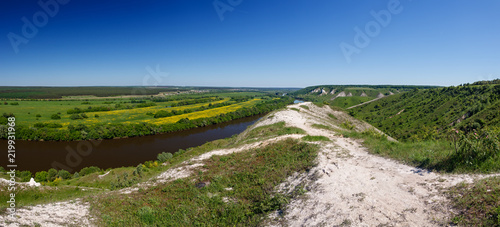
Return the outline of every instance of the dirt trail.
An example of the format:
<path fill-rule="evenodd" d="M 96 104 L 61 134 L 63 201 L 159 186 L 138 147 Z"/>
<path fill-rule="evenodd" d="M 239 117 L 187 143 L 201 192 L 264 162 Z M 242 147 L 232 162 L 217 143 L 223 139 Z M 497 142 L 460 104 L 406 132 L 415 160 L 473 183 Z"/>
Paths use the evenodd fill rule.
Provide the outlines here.
<path fill-rule="evenodd" d="M 318 157 L 318 165 L 306 174 L 295 174 L 276 190 L 284 190 L 299 184 L 305 184 L 306 193 L 289 204 L 283 213 L 272 213 L 265 223 L 270 226 L 330 226 L 334 225 L 371 226 L 383 225 L 396 226 L 435 226 L 446 223 L 450 213 L 446 199 L 440 191 L 463 181 L 469 182 L 486 176 L 478 175 L 443 175 L 404 165 L 388 159 L 369 154 L 359 142 L 349 138 L 344 138 L 334 131 L 340 129 L 332 116 L 338 121 L 348 120 L 354 124 L 356 130 L 375 129 L 367 123 L 361 122 L 340 111 L 334 111 L 327 106 L 319 107 L 311 103 L 292 104 L 288 109 L 269 114 L 256 124 L 252 128 L 284 121 L 286 125 L 300 128 L 310 135 L 320 135 L 330 138 L 331 142 L 317 142 L 321 147 Z M 0 225 L 8 226 L 31 225 L 38 223 L 42 226 L 90 226 L 92 219 L 89 215 L 89 205 L 77 200 L 17 209 L 19 219 L 10 219 L 4 214 L 0 216 Z M 148 187 L 188 176 L 203 165 L 203 161 L 214 155 L 226 155 L 262 146 L 286 138 L 299 138 L 304 135 L 285 135 L 228 149 L 213 150 L 182 163 L 177 167 L 168 170 L 147 182 L 112 193 L 132 193 L 142 187 Z M 329 127 L 333 130 L 319 129 L 312 125 L 321 124 Z M 301 111 L 289 109 L 293 107 Z"/>
<path fill-rule="evenodd" d="M 329 143 L 320 143 L 322 147 L 318 157 L 318 165 L 307 174 L 291 176 L 280 188 L 289 188 L 300 183 L 306 183 L 306 187 L 309 191 L 298 199 L 291 202 L 282 214 L 275 213 L 270 215 L 269 226 L 341 226 L 345 225 L 358 226 L 438 226 L 447 223 L 450 211 L 447 205 L 447 200 L 440 190 L 464 181 L 471 182 L 475 179 L 486 177 L 482 175 L 443 175 L 404 165 L 392 160 L 369 154 L 363 146 L 353 139 L 336 136 L 327 130 L 320 130 L 309 127 L 315 121 L 308 118 L 313 114 L 301 109 L 300 113 L 283 112 L 283 118 L 289 125 L 300 126 L 309 134 L 327 136 L 333 141 Z M 325 107 L 319 110 L 313 105 L 307 104 L 311 110 L 315 108 L 314 113 L 325 113 L 340 114 Z M 263 125 L 280 119 L 275 119 L 268 122 L 264 121 L 259 124 Z"/>

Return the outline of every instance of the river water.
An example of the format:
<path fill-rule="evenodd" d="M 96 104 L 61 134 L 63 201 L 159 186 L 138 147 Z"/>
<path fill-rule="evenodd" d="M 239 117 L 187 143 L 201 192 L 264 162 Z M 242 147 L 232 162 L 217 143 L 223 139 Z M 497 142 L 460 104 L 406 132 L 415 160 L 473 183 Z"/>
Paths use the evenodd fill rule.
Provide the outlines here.
<path fill-rule="evenodd" d="M 158 154 L 162 152 L 174 153 L 180 149 L 184 149 L 201 145 L 209 141 L 230 137 L 243 131 L 263 116 L 263 114 L 214 125 L 177 132 L 147 136 L 129 138 L 93 141 L 28 141 L 16 140 L 16 162 L 18 171 L 28 170 L 34 173 L 40 171 L 49 169 L 55 167 L 59 169 L 66 169 L 71 172 L 78 171 L 84 167 L 95 166 L 105 169 L 126 166 L 135 166 L 149 160 L 156 160 Z M 0 158 L 0 164 L 5 168 L 7 165 L 7 140 L 0 140 L 0 151 L 5 151 L 5 158 Z"/>

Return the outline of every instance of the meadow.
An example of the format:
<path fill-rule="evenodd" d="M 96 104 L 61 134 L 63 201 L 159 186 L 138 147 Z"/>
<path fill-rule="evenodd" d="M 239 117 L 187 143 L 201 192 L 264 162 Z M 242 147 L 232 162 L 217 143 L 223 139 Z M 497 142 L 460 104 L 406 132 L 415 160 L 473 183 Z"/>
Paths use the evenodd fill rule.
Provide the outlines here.
<path fill-rule="evenodd" d="M 72 96 L 67 96 L 57 99 L 4 99 L 0 101 L 0 137 L 5 138 L 7 129 L 3 126 L 9 116 L 15 116 L 18 129 L 17 137 L 21 139 L 42 140 L 63 140 L 98 139 L 131 136 L 149 135 L 158 133 L 176 131 L 218 123 L 271 110 L 262 104 L 267 103 L 273 106 L 277 99 L 284 103 L 288 103 L 290 98 L 285 99 L 274 91 L 262 90 L 214 89 L 216 90 L 189 90 L 189 92 L 167 92 L 156 95 L 101 97 L 84 95 Z M 72 94 L 64 89 L 56 94 Z M 86 135 L 90 133 L 90 138 Z"/>

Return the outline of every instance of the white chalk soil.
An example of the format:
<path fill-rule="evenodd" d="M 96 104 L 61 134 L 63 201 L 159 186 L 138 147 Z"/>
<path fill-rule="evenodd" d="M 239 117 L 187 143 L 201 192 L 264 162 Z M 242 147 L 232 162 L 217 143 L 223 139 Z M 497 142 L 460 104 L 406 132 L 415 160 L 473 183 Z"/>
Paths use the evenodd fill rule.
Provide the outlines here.
<path fill-rule="evenodd" d="M 319 107 L 311 103 L 292 104 L 285 110 L 270 113 L 251 128 L 253 128 L 283 121 L 289 126 L 297 127 L 305 130 L 308 135 L 329 137 L 330 142 L 316 142 L 320 147 L 316 166 L 307 173 L 293 175 L 275 190 L 287 192 L 299 185 L 304 187 L 305 193 L 294 200 L 283 210 L 271 214 L 263 223 L 269 226 L 430 226 L 447 225 L 451 212 L 442 190 L 463 181 L 470 182 L 487 176 L 479 175 L 443 175 L 404 165 L 392 160 L 369 154 L 359 141 L 343 137 L 335 132 L 340 129 L 339 122 L 349 120 L 358 131 L 370 129 L 380 132 L 368 124 L 357 120 L 340 111 L 334 111 L 327 106 Z M 17 219 L 9 218 L 5 212 L 0 217 L 0 226 L 38 225 L 43 226 L 93 226 L 93 220 L 89 213 L 90 205 L 77 200 L 27 207 L 17 209 Z M 189 176 L 203 165 L 203 161 L 214 155 L 226 155 L 262 146 L 286 138 L 300 138 L 304 135 L 285 135 L 243 145 L 237 148 L 214 150 L 194 158 L 166 171 L 147 182 L 112 193 L 132 194 L 139 189 Z M 316 124 L 326 125 L 333 130 L 322 129 L 312 126 Z"/>

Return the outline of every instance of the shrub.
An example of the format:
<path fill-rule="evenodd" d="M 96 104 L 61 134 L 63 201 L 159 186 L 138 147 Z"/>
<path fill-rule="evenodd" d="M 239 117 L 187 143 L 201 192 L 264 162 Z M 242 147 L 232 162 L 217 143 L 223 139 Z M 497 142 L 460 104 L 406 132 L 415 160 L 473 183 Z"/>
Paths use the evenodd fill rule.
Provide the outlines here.
<path fill-rule="evenodd" d="M 46 171 L 39 171 L 41 172 L 37 172 L 35 175 L 35 178 L 34 178 L 36 182 L 42 182 L 47 181 L 48 172 Z"/>
<path fill-rule="evenodd" d="M 32 177 L 32 173 L 29 171 L 22 171 L 17 173 L 16 172 L 16 176 L 20 178 L 22 182 L 26 182 L 30 181 L 31 177 Z"/>
<path fill-rule="evenodd" d="M 131 186 L 138 181 L 137 178 L 129 178 L 129 177 L 128 173 L 124 173 L 120 176 L 117 176 L 110 184 L 110 189 L 113 190 L 114 190 Z"/>
<path fill-rule="evenodd" d="M 97 167 L 93 166 L 89 166 L 91 167 L 86 167 L 80 170 L 79 175 L 79 176 L 83 176 L 91 174 L 97 172 L 101 171 L 101 169 Z"/>
<path fill-rule="evenodd" d="M 468 168 L 476 170 L 481 169 L 481 167 L 486 168 L 482 170 L 493 170 L 499 167 L 487 166 L 482 166 L 489 159 L 495 158 L 496 156 L 500 155 L 500 140 L 497 133 L 484 130 L 482 131 L 478 131 L 474 130 L 469 133 L 465 133 L 461 131 L 455 130 L 455 134 L 453 138 L 455 151 L 453 159 L 454 159 L 456 164 L 461 164 Z"/>
<path fill-rule="evenodd" d="M 36 117 L 39 118 L 42 116 L 40 114 L 36 114 Z"/>
<path fill-rule="evenodd" d="M 53 114 L 52 116 L 51 114 L 51 119 L 55 120 L 62 119 L 60 118 L 62 117 L 57 114 Z"/>
<path fill-rule="evenodd" d="M 75 120 L 82 119 L 84 118 L 79 114 L 72 114 L 70 117 L 71 120 Z"/>
<path fill-rule="evenodd" d="M 51 182 L 55 180 L 57 176 L 57 170 L 53 168 L 51 168 L 47 173 L 47 181 Z"/>
<path fill-rule="evenodd" d="M 150 225 L 151 224 L 155 221 L 154 211 L 151 207 L 145 206 L 141 208 L 140 208 L 138 212 L 138 215 L 141 221 L 146 224 Z"/>
<path fill-rule="evenodd" d="M 138 175 L 136 176 L 142 177 L 143 169 L 143 165 L 141 164 L 139 164 L 134 171 L 133 174 L 134 176 Z"/>
<path fill-rule="evenodd" d="M 16 116 L 12 113 L 3 113 L 2 116 L 6 118 L 13 117 L 14 117 Z"/>
<path fill-rule="evenodd" d="M 64 170 L 60 170 L 57 175 L 59 177 L 63 179 L 67 179 L 71 178 L 71 175 L 68 171 Z"/>
<path fill-rule="evenodd" d="M 187 151 L 183 149 L 179 149 L 178 151 L 173 154 L 176 156 L 186 153 L 185 152 Z"/>
<path fill-rule="evenodd" d="M 159 154 L 158 155 L 157 157 L 158 161 L 159 161 L 163 163 L 164 162 L 167 160 L 172 158 L 174 156 L 171 153 L 163 152 Z"/>
<path fill-rule="evenodd" d="M 56 178 L 55 178 L 53 182 L 52 182 L 54 186 L 60 185 L 59 184 L 62 180 L 62 178 L 58 177 Z"/>

